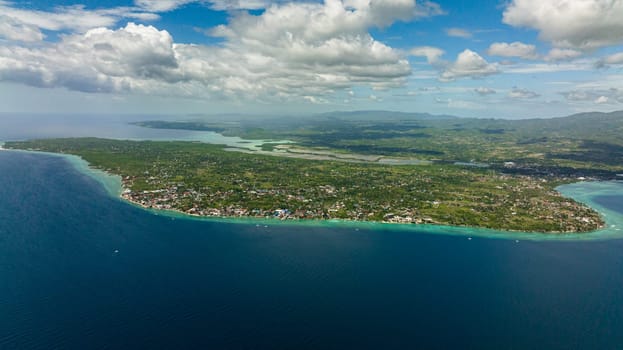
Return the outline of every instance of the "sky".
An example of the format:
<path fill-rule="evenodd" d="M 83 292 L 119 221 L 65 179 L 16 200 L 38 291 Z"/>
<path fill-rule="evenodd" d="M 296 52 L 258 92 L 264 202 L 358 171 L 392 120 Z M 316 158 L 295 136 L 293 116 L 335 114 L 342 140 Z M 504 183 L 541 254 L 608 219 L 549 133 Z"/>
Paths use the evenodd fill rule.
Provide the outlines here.
<path fill-rule="evenodd" d="M 468 1 L 356 0 L 294 1 L 276 0 L 26 0 L 20 1 L 0 0 L 0 113 L 117 113 L 208 114 L 233 113 L 294 115 L 339 110 L 387 110 L 493 118 L 522 118 L 562 116 L 584 111 L 610 111 L 623 109 L 623 0 L 472 0 Z"/>

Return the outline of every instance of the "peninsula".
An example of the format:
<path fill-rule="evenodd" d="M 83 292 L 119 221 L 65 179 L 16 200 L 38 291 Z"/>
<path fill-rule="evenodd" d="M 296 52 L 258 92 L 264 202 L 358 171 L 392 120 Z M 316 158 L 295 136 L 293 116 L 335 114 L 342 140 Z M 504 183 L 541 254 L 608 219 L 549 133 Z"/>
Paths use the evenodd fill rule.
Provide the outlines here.
<path fill-rule="evenodd" d="M 593 231 L 605 223 L 595 211 L 556 192 L 555 186 L 576 180 L 555 175 L 539 176 L 501 172 L 495 168 L 446 163 L 399 164 L 394 165 L 334 160 L 315 160 L 228 151 L 222 146 L 196 142 L 166 141 L 130 141 L 89 138 L 70 138 L 7 142 L 5 148 L 32 150 L 79 155 L 93 166 L 122 177 L 124 189 L 121 197 L 147 208 L 174 210 L 192 215 L 222 217 L 257 217 L 284 220 L 314 219 L 319 220 L 334 219 L 412 224 L 437 224 L 479 227 L 508 230 L 561 233 Z"/>

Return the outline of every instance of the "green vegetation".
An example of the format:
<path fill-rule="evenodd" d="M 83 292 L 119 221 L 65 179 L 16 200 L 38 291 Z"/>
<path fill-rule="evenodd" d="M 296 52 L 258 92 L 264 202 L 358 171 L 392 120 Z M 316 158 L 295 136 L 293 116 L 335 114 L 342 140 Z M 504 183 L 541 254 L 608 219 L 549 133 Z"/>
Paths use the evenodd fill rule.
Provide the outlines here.
<path fill-rule="evenodd" d="M 250 139 L 266 139 L 291 140 L 303 147 L 336 151 L 383 155 L 398 157 L 412 157 L 446 163 L 461 162 L 476 162 L 489 164 L 494 168 L 503 168 L 505 162 L 514 162 L 515 173 L 528 174 L 554 173 L 567 176 L 596 176 L 602 178 L 610 178 L 623 171 L 623 111 L 610 113 L 585 113 L 563 118 L 519 120 L 460 118 L 449 116 L 433 116 L 425 114 L 386 112 L 364 112 L 330 113 L 307 118 L 281 118 L 256 120 L 243 119 L 236 122 L 198 121 L 193 124 L 195 128 L 204 125 L 207 131 L 221 125 L 224 134 L 239 136 Z M 140 124 L 147 127 L 182 129 L 187 128 L 183 122 L 144 122 Z"/>
<path fill-rule="evenodd" d="M 125 188 L 124 197 L 143 206 L 164 209 L 173 209 L 195 215 L 275 217 L 283 219 L 324 219 L 335 218 L 353 220 L 464 225 L 513 230 L 553 232 L 570 232 L 594 230 L 603 224 L 597 213 L 569 199 L 561 197 L 554 189 L 563 180 L 556 178 L 538 178 L 530 176 L 502 174 L 492 169 L 454 166 L 449 164 L 387 166 L 379 164 L 305 160 L 226 151 L 221 146 L 192 142 L 121 141 L 90 138 L 56 139 L 6 143 L 5 148 L 29 149 L 78 155 L 97 167 L 122 176 Z"/>

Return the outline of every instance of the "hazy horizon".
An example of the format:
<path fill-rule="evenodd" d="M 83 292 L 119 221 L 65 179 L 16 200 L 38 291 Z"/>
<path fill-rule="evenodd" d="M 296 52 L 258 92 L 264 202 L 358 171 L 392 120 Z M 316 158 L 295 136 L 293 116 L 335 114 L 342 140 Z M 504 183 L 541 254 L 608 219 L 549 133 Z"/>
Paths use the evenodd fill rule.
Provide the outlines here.
<path fill-rule="evenodd" d="M 447 113 L 430 113 L 425 111 L 419 112 L 413 112 L 394 110 L 378 110 L 333 110 L 321 112 L 307 113 L 303 112 L 295 113 L 278 112 L 272 113 L 233 112 L 225 113 L 144 113 L 135 112 L 116 113 L 78 112 L 58 112 L 54 113 L 38 112 L 0 112 L 0 116 L 7 117 L 15 117 L 24 116 L 28 117 L 61 118 L 121 118 L 128 122 L 152 120 L 208 120 L 212 119 L 217 120 L 224 118 L 259 119 L 274 119 L 295 116 L 304 119 L 330 114 L 334 114 L 353 115 L 359 113 L 395 113 L 409 115 L 425 115 L 462 118 L 467 119 L 480 119 L 519 120 L 565 118 L 580 114 L 588 114 L 592 113 L 603 114 L 609 114 L 623 111 L 618 109 L 609 111 L 585 111 L 568 114 L 554 115 L 527 115 L 522 117 L 486 116 L 468 116 L 457 113 L 453 114 Z"/>
<path fill-rule="evenodd" d="M 256 1 L 190 0 L 77 0 L 51 1 L 35 0 L 26 2 L 0 1 L 0 112 L 14 113 L 199 114 L 267 114 L 300 115 L 336 111 L 381 110 L 509 119 L 564 116 L 589 111 L 606 112 L 623 109 L 623 1 L 592 0 L 571 2 L 560 0 L 514 0 L 502 3 L 486 1 L 343 0 L 309 1 L 262 0 Z"/>

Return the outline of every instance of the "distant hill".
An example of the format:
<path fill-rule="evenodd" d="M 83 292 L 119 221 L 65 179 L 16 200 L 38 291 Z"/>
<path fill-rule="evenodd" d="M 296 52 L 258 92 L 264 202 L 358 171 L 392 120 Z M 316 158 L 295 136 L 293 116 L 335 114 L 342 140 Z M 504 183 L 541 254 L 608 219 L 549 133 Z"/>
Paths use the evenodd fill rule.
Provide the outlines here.
<path fill-rule="evenodd" d="M 317 114 L 313 116 L 316 118 L 337 118 L 347 120 L 362 120 L 375 121 L 391 119 L 416 120 L 428 120 L 451 119 L 456 119 L 460 117 L 449 115 L 437 115 L 426 113 L 404 112 L 377 110 L 365 110 L 361 111 L 337 111 Z"/>
<path fill-rule="evenodd" d="M 623 171 L 623 111 L 607 113 L 580 113 L 565 117 L 529 119 L 522 120 L 463 118 L 447 115 L 434 115 L 426 113 L 411 113 L 387 111 L 350 111 L 323 113 L 305 117 L 272 117 L 253 119 L 218 121 L 166 122 L 158 121 L 136 123 L 144 127 L 215 131 L 228 135 L 254 139 L 293 140 L 303 147 L 325 148 L 355 153 L 409 157 L 445 162 L 482 162 L 492 164 L 502 164 L 508 161 L 524 166 L 544 168 L 599 169 L 618 172 Z"/>

